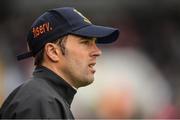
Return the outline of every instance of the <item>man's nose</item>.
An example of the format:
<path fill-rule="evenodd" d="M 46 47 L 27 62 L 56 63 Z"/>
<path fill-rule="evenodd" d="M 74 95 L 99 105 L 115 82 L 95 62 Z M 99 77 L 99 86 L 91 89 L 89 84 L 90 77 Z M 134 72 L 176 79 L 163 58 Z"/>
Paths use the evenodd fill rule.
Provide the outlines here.
<path fill-rule="evenodd" d="M 94 56 L 98 57 L 99 56 L 102 54 L 102 51 L 98 48 L 96 44 L 94 44 L 93 47 L 93 51 L 91 55 Z"/>

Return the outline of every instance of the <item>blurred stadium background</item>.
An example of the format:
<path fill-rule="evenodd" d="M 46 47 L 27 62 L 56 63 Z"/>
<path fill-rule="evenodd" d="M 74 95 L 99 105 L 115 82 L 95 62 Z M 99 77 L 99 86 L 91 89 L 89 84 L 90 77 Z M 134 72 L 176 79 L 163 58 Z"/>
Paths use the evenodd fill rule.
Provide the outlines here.
<path fill-rule="evenodd" d="M 0 105 L 9 94 L 9 93 L 24 81 L 28 79 L 34 68 L 32 59 L 17 62 L 16 55 L 26 50 L 26 35 L 32 23 L 36 18 L 38 16 L 46 10 L 51 8 L 68 6 L 76 8 L 94 23 L 100 25 L 104 25 L 118 27 L 121 31 L 118 41 L 110 45 L 99 45 L 103 53 L 96 66 L 97 70 L 95 77 L 95 82 L 90 86 L 79 89 L 76 95 L 72 106 L 72 110 L 76 118 L 140 118 L 144 119 L 153 118 L 180 118 L 180 35 L 180 0 L 92 0 L 12 0 L 0 0 L 0 7 L 0 62 Z"/>

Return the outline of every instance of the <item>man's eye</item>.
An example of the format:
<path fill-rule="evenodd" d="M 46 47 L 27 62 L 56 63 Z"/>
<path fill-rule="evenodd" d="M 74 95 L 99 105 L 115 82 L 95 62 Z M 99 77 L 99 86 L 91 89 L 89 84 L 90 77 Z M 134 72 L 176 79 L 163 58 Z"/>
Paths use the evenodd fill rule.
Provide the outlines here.
<path fill-rule="evenodd" d="M 83 41 L 80 43 L 88 45 L 89 44 L 91 43 L 88 41 Z"/>

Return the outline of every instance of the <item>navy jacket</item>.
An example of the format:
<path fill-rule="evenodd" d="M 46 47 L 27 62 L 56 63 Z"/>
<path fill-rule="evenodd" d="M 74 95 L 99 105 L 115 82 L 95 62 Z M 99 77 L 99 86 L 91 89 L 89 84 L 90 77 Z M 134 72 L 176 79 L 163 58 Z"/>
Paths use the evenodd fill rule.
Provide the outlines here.
<path fill-rule="evenodd" d="M 46 118 L 46 119 L 50 118 L 61 119 L 74 119 L 73 115 L 70 109 L 71 103 L 76 92 L 76 90 L 69 85 L 63 79 L 57 75 L 52 71 L 42 66 L 38 66 L 40 67 L 36 67 L 35 71 L 34 71 L 32 79 L 24 83 L 13 91 L 8 97 L 5 101 L 0 110 L 0 118 L 31 118 L 42 119 Z"/>

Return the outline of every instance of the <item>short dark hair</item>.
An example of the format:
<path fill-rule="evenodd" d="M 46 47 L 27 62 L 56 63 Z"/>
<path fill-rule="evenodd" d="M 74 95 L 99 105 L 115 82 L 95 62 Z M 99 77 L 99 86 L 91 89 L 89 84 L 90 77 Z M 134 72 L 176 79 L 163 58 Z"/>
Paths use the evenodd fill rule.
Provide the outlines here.
<path fill-rule="evenodd" d="M 34 63 L 35 66 L 39 66 L 42 65 L 44 58 L 44 48 L 45 44 L 43 47 L 34 57 L 35 58 Z M 57 44 L 55 43 L 59 44 L 60 48 L 61 46 L 61 50 L 62 54 L 64 54 L 65 46 L 64 41 L 63 43 L 65 36 L 64 36 L 60 38 L 58 38 L 58 39 L 51 42 L 49 43 L 53 43 Z"/>

